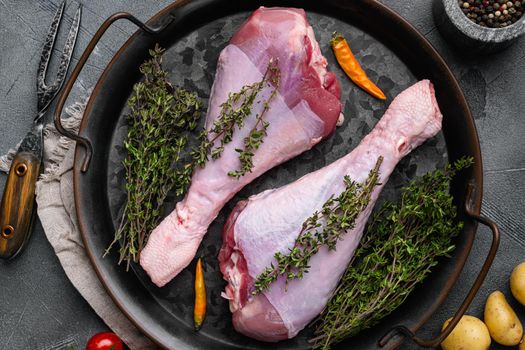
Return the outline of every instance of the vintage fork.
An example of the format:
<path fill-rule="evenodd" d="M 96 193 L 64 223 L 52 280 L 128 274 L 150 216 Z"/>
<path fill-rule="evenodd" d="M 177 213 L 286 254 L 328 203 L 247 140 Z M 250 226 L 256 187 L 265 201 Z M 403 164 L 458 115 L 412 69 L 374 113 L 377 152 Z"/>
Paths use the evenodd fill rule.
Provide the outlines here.
<path fill-rule="evenodd" d="M 0 258 L 9 259 L 20 253 L 26 244 L 31 233 L 35 207 L 34 202 L 36 181 L 40 173 L 43 153 L 43 134 L 44 116 L 52 101 L 56 97 L 64 82 L 69 66 L 78 34 L 82 9 L 80 4 L 77 10 L 70 29 L 59 61 L 59 65 L 55 80 L 51 84 L 46 84 L 46 75 L 65 7 L 65 0 L 56 12 L 47 34 L 37 72 L 37 95 L 38 99 L 37 106 L 38 111 L 31 129 L 22 141 L 14 157 L 8 176 L 0 206 Z"/>

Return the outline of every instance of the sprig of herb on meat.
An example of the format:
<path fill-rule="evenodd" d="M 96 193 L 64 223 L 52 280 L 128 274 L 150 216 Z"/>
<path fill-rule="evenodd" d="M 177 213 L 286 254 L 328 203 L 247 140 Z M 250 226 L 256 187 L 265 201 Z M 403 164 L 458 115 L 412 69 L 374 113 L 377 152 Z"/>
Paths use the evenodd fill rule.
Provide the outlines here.
<path fill-rule="evenodd" d="M 379 184 L 379 169 L 383 160 L 381 155 L 363 183 L 359 183 L 352 180 L 347 175 L 343 178 L 345 189 L 338 197 L 331 196 L 323 205 L 321 210 L 315 212 L 303 223 L 303 227 L 296 240 L 293 248 L 286 254 L 279 252 L 275 253 L 276 265 L 272 264 L 256 277 L 254 294 L 261 293 L 280 276 L 285 275 L 286 283 L 290 280 L 303 277 L 308 271 L 310 258 L 317 253 L 322 246 L 327 246 L 329 250 L 336 250 L 337 243 L 347 231 L 353 229 L 357 218 L 368 205 L 374 188 Z"/>
<path fill-rule="evenodd" d="M 246 120 L 253 112 L 255 103 L 259 104 L 262 102 L 262 110 L 256 114 L 256 121 L 248 136 L 243 141 L 244 145 L 244 149 L 235 149 L 239 154 L 239 158 L 241 165 L 239 170 L 233 170 L 227 173 L 230 176 L 238 178 L 243 176 L 253 168 L 253 164 L 252 159 L 255 151 L 259 148 L 267 134 L 267 130 L 269 123 L 263 119 L 269 108 L 270 103 L 277 93 L 280 81 L 280 72 L 277 60 L 271 58 L 261 81 L 242 87 L 240 91 L 228 94 L 228 98 L 221 106 L 220 114 L 209 131 L 203 131 L 200 135 L 201 145 L 191 153 L 192 154 L 195 164 L 203 167 L 210 157 L 214 160 L 218 159 L 222 154 L 226 144 L 232 142 L 235 128 L 242 129 Z M 257 99 L 258 94 L 263 90 L 265 86 L 273 87 L 272 91 L 267 99 L 263 101 Z"/>
<path fill-rule="evenodd" d="M 144 79 L 134 85 L 132 95 L 128 101 L 130 111 L 127 116 L 128 134 L 123 144 L 128 154 L 123 162 L 126 173 L 126 189 L 128 196 L 120 224 L 113 241 L 105 253 L 109 252 L 115 243 L 120 242 L 119 263 L 125 261 L 128 268 L 130 263 L 138 260 L 139 252 L 146 243 L 148 235 L 159 222 L 163 204 L 168 193 L 173 190 L 179 195 L 185 192 L 189 184 L 193 170 L 193 164 L 181 162 L 188 143 L 188 133 L 196 128 L 201 114 L 201 104 L 196 95 L 181 88 L 174 88 L 168 78 L 168 74 L 162 67 L 162 55 L 164 50 L 157 46 L 150 52 L 151 58 L 141 65 L 140 72 L 144 75 Z"/>
<path fill-rule="evenodd" d="M 472 165 L 473 158 L 462 158 L 444 169 L 431 172 L 410 182 L 408 186 L 403 188 L 400 202 L 395 204 L 388 202 L 376 213 L 367 228 L 367 232 L 328 304 L 315 323 L 315 336 L 311 341 L 313 348 L 329 349 L 331 345 L 374 325 L 398 307 L 438 262 L 438 257 L 449 255 L 454 248 L 452 240 L 462 229 L 464 223 L 456 221 L 456 209 L 449 191 L 449 182 L 457 172 Z"/>
<path fill-rule="evenodd" d="M 254 126 L 251 130 L 248 137 L 244 138 L 244 149 L 236 149 L 236 152 L 238 152 L 241 165 L 240 170 L 230 171 L 227 175 L 238 178 L 243 176 L 253 168 L 253 164 L 252 160 L 255 151 L 259 148 L 267 134 L 267 130 L 270 124 L 263 119 L 266 113 L 269 109 L 271 100 L 276 96 L 280 82 L 280 71 L 275 60 L 271 59 L 264 77 L 263 82 L 266 80 L 268 84 L 273 86 L 273 89 L 269 97 L 263 103 L 262 111 L 256 115 L 256 122 Z"/>

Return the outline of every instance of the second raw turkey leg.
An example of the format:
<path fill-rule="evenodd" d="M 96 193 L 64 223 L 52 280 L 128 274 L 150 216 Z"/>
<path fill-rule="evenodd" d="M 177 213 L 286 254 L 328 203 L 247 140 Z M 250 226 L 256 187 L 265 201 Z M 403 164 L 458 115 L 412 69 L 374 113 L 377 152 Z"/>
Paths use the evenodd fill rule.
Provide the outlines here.
<path fill-rule="evenodd" d="M 263 192 L 239 203 L 233 210 L 224 228 L 223 243 L 219 256 L 221 271 L 228 282 L 224 296 L 229 299 L 235 329 L 244 334 L 263 341 L 277 341 L 293 337 L 321 312 L 346 268 L 360 240 L 364 227 L 382 188 L 398 162 L 407 154 L 441 129 L 441 115 L 435 98 L 433 86 L 427 79 L 408 88 L 395 98 L 382 118 L 375 127 L 350 154 L 315 172 L 311 173 L 284 187 Z M 344 233 L 335 250 L 330 252 L 324 245 L 309 261 L 309 270 L 302 279 L 290 280 L 286 289 L 283 275 L 261 294 L 253 296 L 255 278 L 272 264 L 277 265 L 273 254 L 280 252 L 285 255 L 292 249 L 306 219 L 321 208 L 331 195 L 338 196 L 344 189 L 343 177 L 347 175 L 354 181 L 363 183 L 381 155 L 384 159 L 379 170 L 379 185 L 374 188 L 369 204 L 356 220 L 354 228 Z"/>

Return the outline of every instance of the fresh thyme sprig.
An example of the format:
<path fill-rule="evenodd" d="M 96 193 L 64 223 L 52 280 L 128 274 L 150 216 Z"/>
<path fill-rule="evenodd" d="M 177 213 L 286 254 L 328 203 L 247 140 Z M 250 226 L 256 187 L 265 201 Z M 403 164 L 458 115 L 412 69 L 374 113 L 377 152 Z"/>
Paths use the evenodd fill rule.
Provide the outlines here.
<path fill-rule="evenodd" d="M 400 305 L 412 291 L 430 272 L 437 263 L 437 257 L 448 256 L 453 249 L 452 238 L 461 231 L 464 223 L 456 221 L 457 210 L 453 203 L 453 198 L 449 193 L 449 182 L 457 172 L 472 165 L 473 158 L 462 158 L 451 165 L 447 165 L 444 170 L 436 170 L 412 181 L 402 189 L 401 200 L 396 204 L 388 202 L 375 214 L 362 241 L 331 299 L 315 323 L 315 337 L 310 340 L 313 348 L 329 349 L 331 345 L 374 325 Z"/>
<path fill-rule="evenodd" d="M 285 275 L 286 283 L 290 280 L 303 277 L 308 271 L 310 258 L 317 253 L 322 246 L 327 246 L 329 250 L 336 250 L 337 243 L 347 231 L 354 228 L 356 220 L 362 211 L 368 206 L 373 190 L 379 183 L 379 170 L 384 157 L 380 156 L 364 183 L 358 183 L 345 176 L 343 180 L 345 185 L 345 190 L 337 197 L 332 196 L 324 203 L 320 212 L 316 211 L 303 223 L 303 227 L 296 240 L 293 248 L 286 254 L 278 252 L 274 255 L 277 265 L 272 264 L 263 271 L 256 279 L 254 285 L 255 289 L 253 294 L 261 293 L 280 276 Z"/>
<path fill-rule="evenodd" d="M 271 100 L 276 96 L 280 81 L 280 72 L 277 60 L 271 58 L 261 81 L 242 87 L 240 91 L 229 93 L 228 98 L 221 106 L 220 114 L 209 131 L 204 131 L 200 134 L 199 138 L 201 142 L 200 147 L 192 151 L 193 160 L 196 165 L 203 167 L 208 160 L 210 155 L 213 160 L 219 159 L 222 154 L 226 145 L 232 141 L 236 127 L 239 129 L 243 128 L 247 117 L 251 115 L 253 111 L 255 102 L 262 103 L 262 109 L 260 113 L 256 114 L 256 121 L 248 136 L 244 140 L 244 149 L 235 149 L 239 154 L 239 158 L 241 165 L 240 170 L 233 170 L 228 173 L 229 176 L 238 178 L 243 176 L 253 168 L 253 164 L 252 159 L 255 151 L 259 148 L 267 134 L 267 129 L 270 124 L 263 119 L 268 110 Z M 274 88 L 267 99 L 263 101 L 257 99 L 258 94 L 263 90 L 265 86 Z"/>
<path fill-rule="evenodd" d="M 268 99 L 264 101 L 262 111 L 256 115 L 256 123 L 249 133 L 249 136 L 244 139 L 244 149 L 236 149 L 236 152 L 238 152 L 241 165 L 240 170 L 230 171 L 227 175 L 238 178 L 245 175 L 247 172 L 251 172 L 253 165 L 252 159 L 255 153 L 254 152 L 259 148 L 267 134 L 267 130 L 270 124 L 263 119 L 266 113 L 269 109 L 271 100 L 276 96 L 280 82 L 280 72 L 276 60 L 271 59 L 262 82 L 266 81 L 269 86 L 272 85 L 273 89 Z"/>
<path fill-rule="evenodd" d="M 179 195 L 185 192 L 190 181 L 193 168 L 192 164 L 183 164 L 182 157 L 188 145 L 188 133 L 196 128 L 201 112 L 201 104 L 196 95 L 181 88 L 174 88 L 168 78 L 168 73 L 162 69 L 162 55 L 164 50 L 157 46 L 149 52 L 152 58 L 142 64 L 140 70 L 144 77 L 143 81 L 134 84 L 132 95 L 128 101 L 130 111 L 127 116 L 128 134 L 123 144 L 128 154 L 123 162 L 126 173 L 126 188 L 128 196 L 120 224 L 113 241 L 106 251 L 106 255 L 116 242 L 120 242 L 120 254 L 119 263 L 126 261 L 128 269 L 131 262 L 138 260 L 138 255 L 147 240 L 149 234 L 160 220 L 163 204 L 168 193 L 173 190 Z"/>

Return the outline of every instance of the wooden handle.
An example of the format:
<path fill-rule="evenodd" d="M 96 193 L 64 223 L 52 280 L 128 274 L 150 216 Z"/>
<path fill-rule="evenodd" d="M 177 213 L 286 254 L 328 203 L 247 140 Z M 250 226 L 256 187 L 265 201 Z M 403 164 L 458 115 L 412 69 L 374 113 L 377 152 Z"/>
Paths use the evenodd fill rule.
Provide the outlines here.
<path fill-rule="evenodd" d="M 40 172 L 41 161 L 37 156 L 29 152 L 21 152 L 16 154 L 11 166 L 0 206 L 0 258 L 7 259 L 13 258 L 22 250 L 30 235 L 32 228 L 33 211 L 35 203 L 35 192 L 36 182 Z"/>

